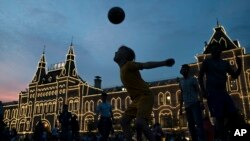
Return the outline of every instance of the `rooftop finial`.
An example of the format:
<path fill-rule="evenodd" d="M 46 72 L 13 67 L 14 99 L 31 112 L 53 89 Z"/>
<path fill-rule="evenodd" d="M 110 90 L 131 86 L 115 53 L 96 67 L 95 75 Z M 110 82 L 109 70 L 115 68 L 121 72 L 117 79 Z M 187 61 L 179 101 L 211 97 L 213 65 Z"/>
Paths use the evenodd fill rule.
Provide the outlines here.
<path fill-rule="evenodd" d="M 218 18 L 216 18 L 217 20 L 217 27 L 220 27 L 220 24 Z"/>
<path fill-rule="evenodd" d="M 71 45 L 69 46 L 73 46 L 73 37 L 72 35 L 71 41 Z"/>
<path fill-rule="evenodd" d="M 44 44 L 43 53 L 44 54 L 45 54 L 45 50 L 46 46 Z"/>

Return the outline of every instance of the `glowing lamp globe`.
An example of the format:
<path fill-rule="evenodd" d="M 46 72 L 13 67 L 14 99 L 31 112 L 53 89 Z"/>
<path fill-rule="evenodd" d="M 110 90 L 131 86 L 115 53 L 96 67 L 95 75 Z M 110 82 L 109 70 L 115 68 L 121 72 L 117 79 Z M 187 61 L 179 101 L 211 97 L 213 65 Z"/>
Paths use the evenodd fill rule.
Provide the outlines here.
<path fill-rule="evenodd" d="M 118 7 L 114 7 L 110 9 L 108 13 L 108 18 L 111 23 L 116 24 L 120 24 L 125 18 L 125 13 L 122 8 Z"/>

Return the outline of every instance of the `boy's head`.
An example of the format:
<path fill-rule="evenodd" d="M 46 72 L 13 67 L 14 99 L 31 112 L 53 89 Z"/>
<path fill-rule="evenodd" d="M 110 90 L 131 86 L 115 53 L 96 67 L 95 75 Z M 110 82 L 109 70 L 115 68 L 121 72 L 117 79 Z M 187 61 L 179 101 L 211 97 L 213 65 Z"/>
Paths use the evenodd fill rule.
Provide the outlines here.
<path fill-rule="evenodd" d="M 101 94 L 102 101 L 105 102 L 106 102 L 107 97 L 107 93 L 103 92 Z"/>
<path fill-rule="evenodd" d="M 135 55 L 134 51 L 130 48 L 126 46 L 122 45 L 124 46 L 121 46 L 115 54 L 114 61 L 118 63 L 121 61 L 131 61 L 135 60 Z"/>
<path fill-rule="evenodd" d="M 211 48 L 211 54 L 213 58 L 218 58 L 216 59 L 220 58 L 222 52 L 221 45 L 217 42 L 212 42 L 214 43 L 210 44 Z"/>
<path fill-rule="evenodd" d="M 180 72 L 183 76 L 187 76 L 188 75 L 190 70 L 190 66 L 187 64 L 183 64 L 181 68 Z"/>

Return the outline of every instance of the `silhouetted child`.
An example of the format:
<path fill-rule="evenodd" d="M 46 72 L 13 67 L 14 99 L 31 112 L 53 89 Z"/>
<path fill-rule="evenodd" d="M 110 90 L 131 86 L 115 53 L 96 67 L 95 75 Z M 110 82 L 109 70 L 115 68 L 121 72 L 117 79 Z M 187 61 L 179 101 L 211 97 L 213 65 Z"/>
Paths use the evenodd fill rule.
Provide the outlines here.
<path fill-rule="evenodd" d="M 119 65 L 120 69 L 120 78 L 130 97 L 131 97 L 132 102 L 126 109 L 124 114 L 121 119 L 121 124 L 124 135 L 127 141 L 131 141 L 132 137 L 131 126 L 130 126 L 132 119 L 136 118 L 135 123 L 136 129 L 138 133 L 143 132 L 146 137 L 149 141 L 155 141 L 153 134 L 148 125 L 148 121 L 150 120 L 153 106 L 154 102 L 154 97 L 152 93 L 149 88 L 148 84 L 143 80 L 140 74 L 139 70 L 157 68 L 155 67 L 167 66 L 171 67 L 175 63 L 174 59 L 168 59 L 164 61 L 152 62 L 141 63 L 139 62 L 135 62 L 135 55 L 134 51 L 130 48 L 125 46 L 121 46 L 115 54 L 114 61 Z M 137 138 L 138 141 L 142 139 L 139 135 Z"/>

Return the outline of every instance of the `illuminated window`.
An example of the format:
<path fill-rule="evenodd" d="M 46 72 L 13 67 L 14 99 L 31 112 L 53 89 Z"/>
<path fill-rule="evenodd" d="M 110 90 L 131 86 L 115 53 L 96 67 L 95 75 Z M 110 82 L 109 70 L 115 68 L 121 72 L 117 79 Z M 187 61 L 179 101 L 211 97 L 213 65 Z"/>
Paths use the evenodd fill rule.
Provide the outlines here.
<path fill-rule="evenodd" d="M 12 112 L 11 117 L 15 117 L 15 109 L 12 109 L 12 110 L 11 114 Z"/>
<path fill-rule="evenodd" d="M 176 103 L 177 105 L 180 104 L 181 92 L 179 89 L 176 93 Z"/>
<path fill-rule="evenodd" d="M 49 102 L 49 108 L 50 112 L 53 112 L 53 103 L 51 102 Z"/>
<path fill-rule="evenodd" d="M 29 105 L 28 112 L 29 110 L 28 115 L 29 116 L 31 116 L 32 110 L 32 102 L 30 102 Z"/>
<path fill-rule="evenodd" d="M 58 108 L 61 112 L 62 111 L 63 101 L 64 100 L 60 97 L 58 101 Z"/>
<path fill-rule="evenodd" d="M 164 105 L 165 101 L 164 103 L 165 98 L 164 100 L 164 95 L 161 91 L 158 95 L 158 105 Z"/>
<path fill-rule="evenodd" d="M 13 120 L 12 122 L 11 120 L 10 129 L 15 128 L 16 130 L 16 120 Z"/>
<path fill-rule="evenodd" d="M 125 99 L 125 107 L 126 109 L 131 102 L 132 102 L 130 97 L 128 95 Z"/>
<path fill-rule="evenodd" d="M 112 109 L 116 109 L 117 107 L 116 106 L 116 102 L 115 98 L 112 98 L 111 101 Z"/>
<path fill-rule="evenodd" d="M 73 111 L 73 100 L 69 100 L 69 111 Z"/>
<path fill-rule="evenodd" d="M 44 110 L 43 103 L 40 103 L 40 113 L 44 113 Z"/>
<path fill-rule="evenodd" d="M 36 104 L 36 113 L 40 113 L 40 108 L 39 104 Z"/>
<path fill-rule="evenodd" d="M 21 132 L 25 131 L 25 127 L 26 123 L 23 119 L 22 121 L 20 121 L 19 129 L 20 131 Z"/>
<path fill-rule="evenodd" d="M 4 118 L 7 119 L 8 117 L 7 113 L 8 114 L 7 110 L 6 109 L 4 113 Z"/>
<path fill-rule="evenodd" d="M 74 102 L 74 110 L 78 111 L 79 107 L 78 104 L 79 106 L 79 100 L 77 98 Z"/>
<path fill-rule="evenodd" d="M 121 109 L 121 98 L 119 96 L 117 99 L 117 109 Z"/>
<path fill-rule="evenodd" d="M 165 102 L 164 105 L 166 102 L 167 105 L 171 105 L 171 96 L 169 92 L 166 92 L 165 97 L 166 98 L 164 102 Z"/>
<path fill-rule="evenodd" d="M 56 102 L 54 100 L 53 105 L 53 111 L 56 111 Z"/>
<path fill-rule="evenodd" d="M 30 126 L 30 122 L 28 120 L 26 123 L 26 130 L 29 130 Z"/>
<path fill-rule="evenodd" d="M 90 105 L 88 101 L 86 101 L 85 104 L 85 112 L 88 112 L 90 108 L 89 107 Z"/>

